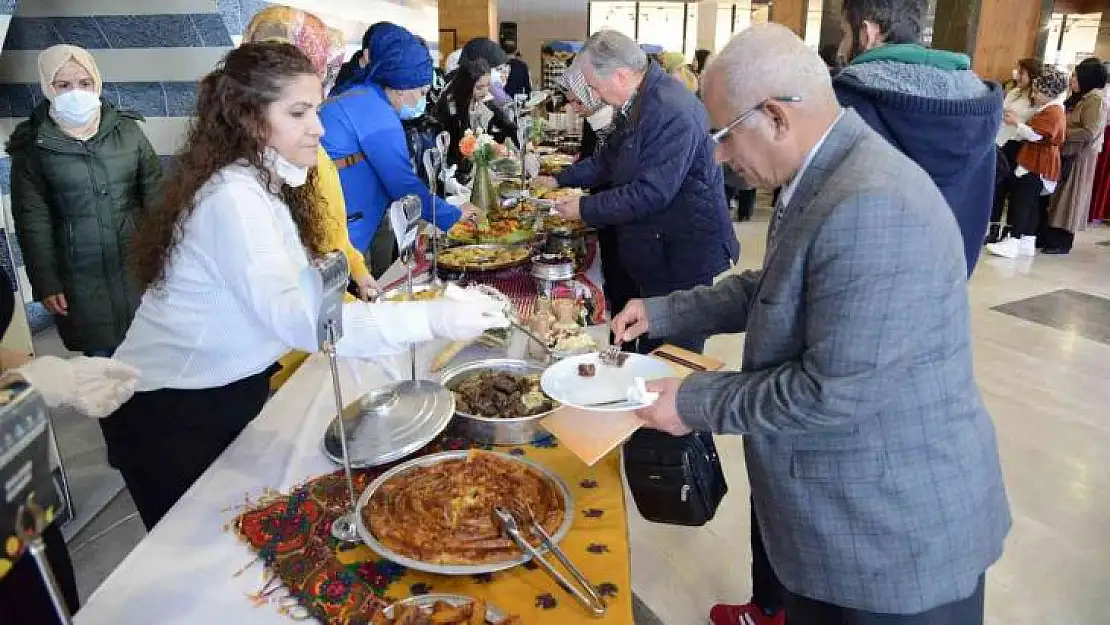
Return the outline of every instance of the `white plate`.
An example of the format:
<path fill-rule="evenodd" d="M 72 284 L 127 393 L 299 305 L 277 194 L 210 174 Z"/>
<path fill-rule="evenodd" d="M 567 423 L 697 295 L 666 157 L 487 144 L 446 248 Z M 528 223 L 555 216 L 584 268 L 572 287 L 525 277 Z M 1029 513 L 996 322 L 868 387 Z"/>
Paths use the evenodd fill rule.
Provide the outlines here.
<path fill-rule="evenodd" d="M 610 407 L 589 407 L 588 405 L 620 399 L 626 396 L 629 388 L 633 387 L 638 376 L 646 381 L 676 376 L 669 364 L 647 356 L 631 353 L 622 367 L 618 367 L 600 364 L 598 352 L 594 352 L 567 358 L 558 362 L 547 369 L 541 377 L 541 389 L 551 398 L 565 405 L 582 409 L 605 412 L 619 412 L 638 409 L 651 404 L 621 404 Z M 596 374 L 592 377 L 578 376 L 578 364 L 595 364 Z"/>
<path fill-rule="evenodd" d="M 422 608 L 432 608 L 437 601 L 443 601 L 455 606 L 465 605 L 474 602 L 472 598 L 460 595 L 442 594 L 427 594 L 407 598 L 387 607 L 383 610 L 387 618 L 394 618 L 394 606 L 400 604 L 413 604 Z M 504 612 L 488 604 L 485 619 L 487 623 L 495 624 L 500 623 L 507 618 Z"/>

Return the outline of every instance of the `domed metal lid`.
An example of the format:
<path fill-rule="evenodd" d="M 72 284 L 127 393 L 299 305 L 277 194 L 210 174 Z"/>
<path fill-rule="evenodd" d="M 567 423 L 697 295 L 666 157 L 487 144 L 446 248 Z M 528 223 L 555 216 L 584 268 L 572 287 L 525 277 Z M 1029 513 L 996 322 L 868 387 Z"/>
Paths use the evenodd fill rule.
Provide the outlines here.
<path fill-rule="evenodd" d="M 397 382 L 369 392 L 342 410 L 351 466 L 356 469 L 381 465 L 406 457 L 426 445 L 446 429 L 455 411 L 454 394 L 436 381 L 420 380 Z M 335 463 L 342 464 L 342 450 L 337 417 L 330 422 L 324 435 L 322 447 L 326 456 Z"/>

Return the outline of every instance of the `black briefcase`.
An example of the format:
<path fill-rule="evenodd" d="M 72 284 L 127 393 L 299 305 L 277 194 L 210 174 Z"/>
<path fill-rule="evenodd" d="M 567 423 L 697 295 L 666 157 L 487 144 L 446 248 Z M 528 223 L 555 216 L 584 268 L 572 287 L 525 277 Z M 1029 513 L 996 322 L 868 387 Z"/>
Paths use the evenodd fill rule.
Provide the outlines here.
<path fill-rule="evenodd" d="M 623 453 L 625 474 L 636 506 L 642 516 L 652 522 L 675 525 L 692 526 L 703 525 L 712 519 L 728 489 L 711 433 L 699 431 L 680 437 L 645 428 L 639 430 L 624 444 Z"/>

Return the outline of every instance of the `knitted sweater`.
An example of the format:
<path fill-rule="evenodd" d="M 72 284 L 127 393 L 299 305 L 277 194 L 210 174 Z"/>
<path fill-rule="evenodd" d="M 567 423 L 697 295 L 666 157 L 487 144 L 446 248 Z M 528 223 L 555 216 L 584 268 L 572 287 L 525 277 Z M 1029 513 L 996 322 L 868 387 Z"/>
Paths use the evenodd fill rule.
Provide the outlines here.
<path fill-rule="evenodd" d="M 1066 138 L 1067 121 L 1064 109 L 1061 105 L 1054 103 L 1047 106 L 1031 118 L 1027 124 L 1030 129 L 1042 138 L 1037 141 L 1024 141 L 1017 155 L 1017 162 L 1020 167 L 1038 175 L 1044 180 L 1052 182 L 1059 181 L 1061 172 L 1061 154 L 1060 149 Z"/>

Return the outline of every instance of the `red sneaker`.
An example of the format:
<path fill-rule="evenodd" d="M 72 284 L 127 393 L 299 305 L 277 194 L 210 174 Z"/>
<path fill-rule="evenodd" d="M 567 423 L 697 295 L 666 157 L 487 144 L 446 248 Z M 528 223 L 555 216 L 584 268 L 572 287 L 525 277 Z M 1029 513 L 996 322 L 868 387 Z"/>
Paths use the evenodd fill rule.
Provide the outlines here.
<path fill-rule="evenodd" d="M 774 616 L 767 616 L 764 611 L 753 603 L 747 603 L 742 605 L 726 604 L 718 604 L 713 606 L 709 615 L 709 619 L 712 625 L 785 625 L 785 614 L 783 610 L 779 610 Z"/>

